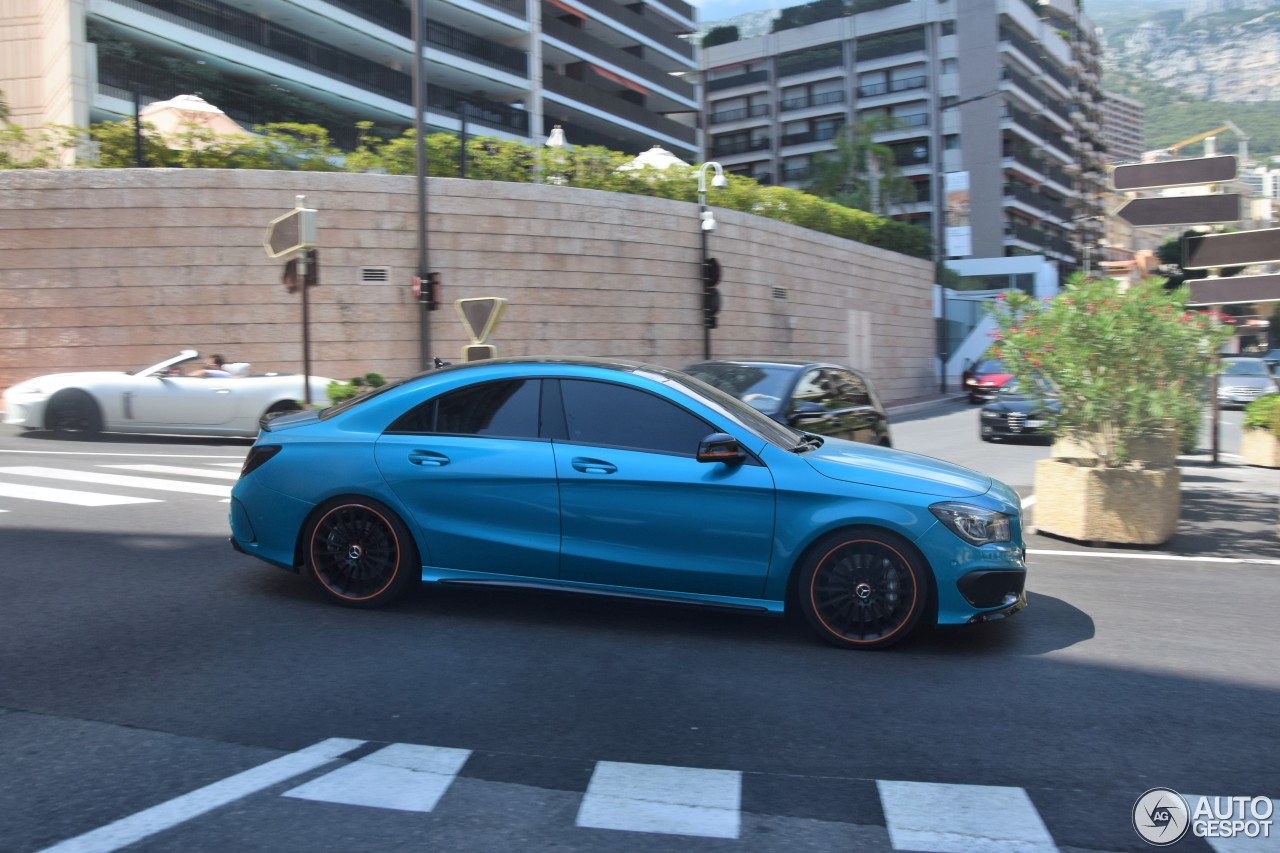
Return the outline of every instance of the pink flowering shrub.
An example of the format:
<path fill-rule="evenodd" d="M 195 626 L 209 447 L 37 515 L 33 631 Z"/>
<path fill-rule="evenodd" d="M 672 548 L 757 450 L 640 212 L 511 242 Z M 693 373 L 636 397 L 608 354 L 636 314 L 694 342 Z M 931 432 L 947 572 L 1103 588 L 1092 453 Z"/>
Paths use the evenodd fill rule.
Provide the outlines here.
<path fill-rule="evenodd" d="M 993 350 L 1018 380 L 1043 375 L 1055 388 L 1063 409 L 1055 418 L 1054 435 L 1086 444 L 1108 468 L 1129 463 L 1131 443 L 1171 419 L 1178 425 L 1181 450 L 1194 449 L 1202 414 L 1206 382 L 1216 363 L 1213 357 L 1233 332 L 1217 316 L 1187 309 L 1188 289 L 1169 291 L 1156 279 L 1127 287 L 1113 279 L 1076 276 L 1054 297 L 1042 302 L 1022 292 L 1013 292 L 989 309 L 999 328 Z"/>

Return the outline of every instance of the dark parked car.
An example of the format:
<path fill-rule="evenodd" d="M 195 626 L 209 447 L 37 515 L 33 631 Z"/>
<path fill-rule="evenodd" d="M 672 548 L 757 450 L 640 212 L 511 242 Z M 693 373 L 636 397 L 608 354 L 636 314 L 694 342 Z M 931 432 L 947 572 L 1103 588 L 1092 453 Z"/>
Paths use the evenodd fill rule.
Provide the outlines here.
<path fill-rule="evenodd" d="M 685 372 L 739 399 L 778 422 L 809 433 L 889 447 L 891 443 L 889 419 L 869 380 L 860 371 L 834 364 L 757 360 L 701 362 L 688 368 Z"/>
<path fill-rule="evenodd" d="M 981 360 L 964 372 L 963 382 L 970 403 L 977 403 L 994 399 L 997 392 L 1010 381 L 1011 375 L 1002 361 L 988 358 Z"/>
<path fill-rule="evenodd" d="M 1048 437 L 1053 424 L 1053 418 L 1061 408 L 1060 402 L 1055 398 L 1052 386 L 1043 380 L 1034 381 L 1029 389 L 1017 380 L 1012 380 L 997 392 L 994 400 L 984 405 L 980 412 L 980 437 L 984 442 L 1008 438 Z"/>

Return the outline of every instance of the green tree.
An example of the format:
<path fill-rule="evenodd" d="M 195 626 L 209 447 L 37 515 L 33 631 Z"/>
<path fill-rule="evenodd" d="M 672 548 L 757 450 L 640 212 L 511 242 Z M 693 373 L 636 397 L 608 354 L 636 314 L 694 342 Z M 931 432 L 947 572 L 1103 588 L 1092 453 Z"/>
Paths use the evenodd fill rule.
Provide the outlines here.
<path fill-rule="evenodd" d="M 730 43 L 738 41 L 740 37 L 738 26 L 728 25 L 723 25 L 710 28 L 704 36 L 700 45 L 704 49 L 718 45 Z"/>
<path fill-rule="evenodd" d="M 1215 361 L 1207 355 L 1217 352 L 1233 332 L 1217 315 L 1187 309 L 1188 289 L 1167 291 L 1159 279 L 1152 279 L 1126 288 L 1114 279 L 1073 277 L 1057 295 L 1042 302 L 1023 292 L 1014 290 L 990 309 L 998 327 L 992 351 L 1027 388 L 1037 376 L 1046 378 L 1053 386 L 1063 407 L 1055 416 L 1054 435 L 1089 446 L 1106 468 L 1128 464 L 1132 443 L 1167 419 L 1176 425 L 1183 450 L 1197 437 L 1203 410 L 1202 395 Z"/>
<path fill-rule="evenodd" d="M 913 198 L 915 194 L 914 184 L 902 176 L 897 167 L 892 148 L 874 140 L 875 134 L 895 128 L 896 122 L 888 116 L 877 116 L 867 120 L 854 122 L 841 128 L 835 139 L 835 150 L 816 155 L 813 165 L 813 177 L 806 191 L 831 202 L 880 215 L 888 215 L 896 205 Z"/>

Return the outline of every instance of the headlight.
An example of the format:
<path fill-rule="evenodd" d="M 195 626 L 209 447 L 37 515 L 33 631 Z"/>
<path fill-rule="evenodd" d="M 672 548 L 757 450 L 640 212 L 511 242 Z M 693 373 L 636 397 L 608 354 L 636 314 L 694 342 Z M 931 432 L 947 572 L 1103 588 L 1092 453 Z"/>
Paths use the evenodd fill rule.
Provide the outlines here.
<path fill-rule="evenodd" d="M 1003 513 L 972 505 L 957 502 L 945 502 L 929 506 L 930 511 L 949 529 L 963 540 L 974 545 L 983 545 L 996 542 L 1007 542 L 1011 540 L 1009 516 Z"/>
<path fill-rule="evenodd" d="M 980 418 L 985 420 L 986 419 L 1000 419 L 1004 416 L 1000 413 L 983 410 L 980 413 Z"/>

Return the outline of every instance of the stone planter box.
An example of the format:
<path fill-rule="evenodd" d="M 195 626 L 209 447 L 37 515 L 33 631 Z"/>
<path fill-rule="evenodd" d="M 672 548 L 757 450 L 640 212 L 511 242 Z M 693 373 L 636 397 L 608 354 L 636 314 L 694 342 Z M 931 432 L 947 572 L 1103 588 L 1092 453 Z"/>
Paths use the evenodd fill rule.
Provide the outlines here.
<path fill-rule="evenodd" d="M 1134 441 L 1131 445 L 1130 450 L 1133 460 L 1149 467 L 1175 467 L 1178 454 L 1178 437 L 1175 429 L 1159 429 Z M 1087 445 L 1063 438 L 1055 441 L 1052 447 L 1052 456 L 1056 459 L 1069 459 L 1090 460 L 1098 458 Z"/>
<path fill-rule="evenodd" d="M 1242 433 L 1241 446 L 1242 461 L 1247 465 L 1270 468 L 1280 468 L 1280 436 L 1266 429 L 1244 429 Z"/>
<path fill-rule="evenodd" d="M 1175 467 L 1128 468 L 1100 468 L 1072 460 L 1042 459 L 1037 464 L 1035 474 L 1036 503 L 1033 512 L 1034 527 L 1040 531 L 1079 541 L 1102 544 L 1157 545 L 1167 541 L 1176 531 L 1180 508 L 1180 471 Z"/>

